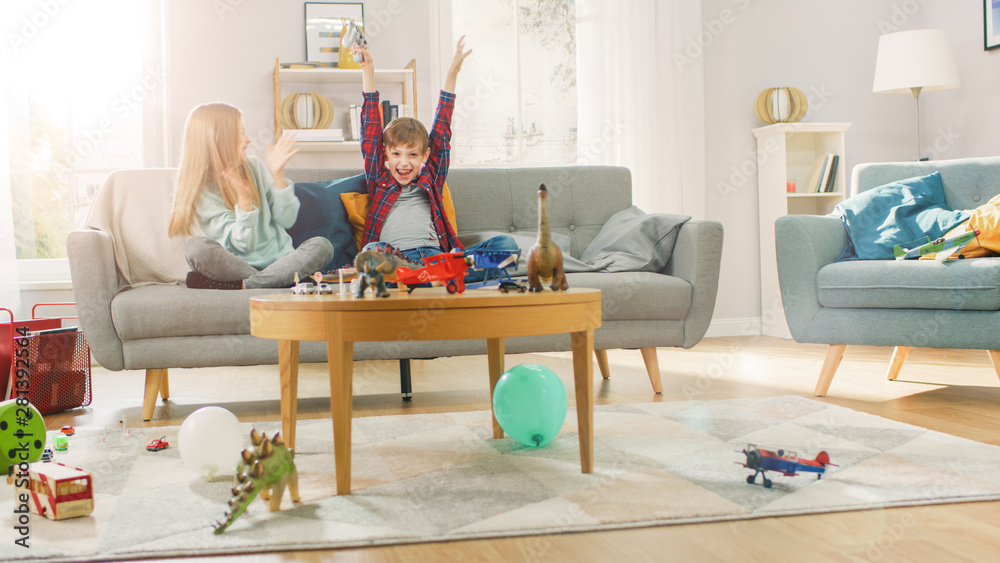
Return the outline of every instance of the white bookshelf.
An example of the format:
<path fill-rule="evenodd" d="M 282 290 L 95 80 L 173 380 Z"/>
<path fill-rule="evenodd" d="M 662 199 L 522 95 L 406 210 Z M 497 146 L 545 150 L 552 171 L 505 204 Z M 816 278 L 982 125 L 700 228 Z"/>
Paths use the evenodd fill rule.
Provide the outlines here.
<path fill-rule="evenodd" d="M 851 123 L 780 123 L 757 128 L 753 130 L 757 145 L 758 200 L 762 329 L 762 334 L 791 339 L 781 304 L 776 262 L 774 223 L 778 217 L 791 214 L 826 215 L 844 198 L 847 191 L 847 169 L 845 157 L 845 133 Z M 806 185 L 816 158 L 831 153 L 840 156 L 833 192 L 811 192 Z M 796 181 L 797 193 L 786 192 L 786 184 Z"/>
<path fill-rule="evenodd" d="M 310 92 L 325 89 L 327 85 L 356 86 L 352 88 L 335 88 L 336 92 L 322 92 L 330 98 L 334 107 L 334 124 L 331 128 L 343 128 L 346 137 L 350 135 L 349 115 L 349 105 L 362 103 L 361 87 L 363 70 L 332 68 L 295 69 L 280 68 L 280 63 L 276 58 L 273 74 L 274 129 L 277 138 L 282 131 L 280 111 L 283 97 L 282 88 L 300 87 L 305 84 Z M 375 69 L 376 87 L 380 84 L 400 85 L 402 104 L 410 106 L 413 113 L 412 117 L 419 118 L 416 91 L 416 59 L 412 59 L 403 69 Z M 360 142 L 351 139 L 343 141 L 300 141 L 295 143 L 301 152 L 360 152 Z M 381 99 L 388 99 L 383 91 Z"/>

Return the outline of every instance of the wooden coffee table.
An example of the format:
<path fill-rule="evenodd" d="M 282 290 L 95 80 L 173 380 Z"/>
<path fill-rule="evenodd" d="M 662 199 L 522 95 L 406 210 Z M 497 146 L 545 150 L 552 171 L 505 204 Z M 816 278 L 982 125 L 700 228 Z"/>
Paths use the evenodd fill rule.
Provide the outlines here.
<path fill-rule="evenodd" d="M 412 294 L 391 290 L 389 298 L 376 298 L 368 293 L 361 300 L 349 295 L 295 295 L 287 293 L 254 297 L 250 300 L 251 335 L 278 340 L 281 387 L 282 432 L 288 447 L 295 447 L 299 341 L 326 341 L 331 385 L 331 409 L 338 494 L 350 493 L 353 356 L 353 342 L 397 340 L 435 340 L 483 338 L 487 341 L 489 378 L 491 395 L 504 369 L 504 337 L 567 333 L 571 335 L 582 473 L 591 473 L 593 468 L 593 383 L 592 379 L 593 331 L 601 325 L 601 294 L 599 290 L 572 288 L 566 292 L 502 293 L 493 288 L 473 290 L 451 295 L 442 287 L 416 289 Z M 504 434 L 494 415 L 493 438 L 502 438 Z"/>

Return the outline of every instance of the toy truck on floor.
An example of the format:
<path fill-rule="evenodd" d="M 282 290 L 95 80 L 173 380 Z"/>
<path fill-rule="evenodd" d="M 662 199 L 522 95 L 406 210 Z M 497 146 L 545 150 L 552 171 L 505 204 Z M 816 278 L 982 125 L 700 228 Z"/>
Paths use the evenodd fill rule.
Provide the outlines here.
<path fill-rule="evenodd" d="M 31 512 L 55 520 L 84 516 L 94 512 L 92 474 L 77 468 L 73 468 L 57 462 L 29 464 L 26 475 L 15 468 L 14 476 L 18 500 L 22 499 L 22 495 L 27 498 L 28 507 Z"/>

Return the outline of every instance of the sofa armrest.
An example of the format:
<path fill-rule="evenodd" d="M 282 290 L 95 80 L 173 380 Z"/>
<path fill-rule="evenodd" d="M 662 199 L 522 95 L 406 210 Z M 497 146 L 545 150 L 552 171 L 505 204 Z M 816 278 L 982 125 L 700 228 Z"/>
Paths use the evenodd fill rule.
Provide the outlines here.
<path fill-rule="evenodd" d="M 683 279 L 692 285 L 692 301 L 690 310 L 685 317 L 683 347 L 690 348 L 697 344 L 708 330 L 714 310 L 717 295 L 723 239 L 723 226 L 719 221 L 691 220 L 681 226 L 671 257 L 663 273 Z"/>
<path fill-rule="evenodd" d="M 74 296 L 81 329 L 84 333 L 95 359 L 105 368 L 115 371 L 125 369 L 122 343 L 113 325 L 111 311 L 111 301 L 120 292 L 112 238 L 107 233 L 98 230 L 72 231 L 67 238 L 67 251 Z"/>
<path fill-rule="evenodd" d="M 776 258 L 781 297 L 786 320 L 793 338 L 797 341 L 808 341 L 807 331 L 810 323 L 821 308 L 818 298 L 817 275 L 821 268 L 836 261 L 842 252 L 847 241 L 846 231 L 841 220 L 837 217 L 804 215 L 789 215 L 777 218 L 775 225 Z"/>

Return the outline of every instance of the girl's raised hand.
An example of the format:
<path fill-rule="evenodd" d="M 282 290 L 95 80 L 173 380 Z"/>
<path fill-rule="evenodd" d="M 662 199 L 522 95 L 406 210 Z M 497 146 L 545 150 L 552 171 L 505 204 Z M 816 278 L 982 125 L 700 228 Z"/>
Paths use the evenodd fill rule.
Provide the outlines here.
<path fill-rule="evenodd" d="M 265 163 L 275 180 L 275 185 L 281 188 L 285 187 L 283 168 L 293 156 L 299 152 L 295 146 L 296 138 L 293 134 L 286 133 L 282 135 L 276 143 L 269 143 L 267 147 Z"/>

